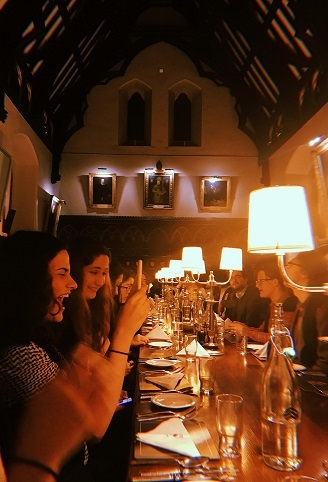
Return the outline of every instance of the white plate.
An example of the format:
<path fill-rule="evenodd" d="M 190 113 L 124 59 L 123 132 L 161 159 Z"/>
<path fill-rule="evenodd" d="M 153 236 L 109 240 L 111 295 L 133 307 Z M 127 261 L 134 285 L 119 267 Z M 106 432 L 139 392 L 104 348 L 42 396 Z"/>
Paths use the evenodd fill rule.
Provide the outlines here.
<path fill-rule="evenodd" d="M 148 343 L 148 344 L 150 347 L 159 348 L 165 348 L 173 346 L 171 342 L 161 341 L 153 341 Z"/>
<path fill-rule="evenodd" d="M 164 394 L 155 395 L 151 400 L 155 405 L 166 408 L 178 409 L 190 407 L 196 404 L 195 398 L 189 395 L 176 393 L 168 393 Z"/>
<path fill-rule="evenodd" d="M 176 363 L 172 360 L 164 359 L 151 359 L 146 361 L 146 365 L 153 367 L 159 367 L 163 368 L 167 367 L 171 367 Z"/>
<path fill-rule="evenodd" d="M 328 336 L 320 336 L 319 338 L 318 336 L 318 340 L 322 342 L 327 342 L 328 344 Z"/>
<path fill-rule="evenodd" d="M 302 371 L 307 369 L 306 367 L 300 364 L 293 363 L 293 367 L 294 371 Z"/>

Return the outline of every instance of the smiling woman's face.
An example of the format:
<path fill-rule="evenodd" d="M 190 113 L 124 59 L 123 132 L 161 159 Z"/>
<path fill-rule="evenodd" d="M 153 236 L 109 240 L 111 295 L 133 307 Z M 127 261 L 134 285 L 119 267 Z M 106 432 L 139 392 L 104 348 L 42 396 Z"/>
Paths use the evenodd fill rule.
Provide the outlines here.
<path fill-rule="evenodd" d="M 48 313 L 45 317 L 47 321 L 59 322 L 62 321 L 64 308 L 63 303 L 63 299 L 69 295 L 73 289 L 76 289 L 77 285 L 76 283 L 70 275 L 70 269 L 69 256 L 66 250 L 62 250 L 49 262 L 49 272 L 52 279 L 53 296 L 55 301 L 49 309 Z"/>
<path fill-rule="evenodd" d="M 84 267 L 83 270 L 83 278 L 82 295 L 86 300 L 90 300 L 95 298 L 97 292 L 105 283 L 106 279 L 109 275 L 109 257 L 106 255 L 98 255 L 91 264 Z"/>

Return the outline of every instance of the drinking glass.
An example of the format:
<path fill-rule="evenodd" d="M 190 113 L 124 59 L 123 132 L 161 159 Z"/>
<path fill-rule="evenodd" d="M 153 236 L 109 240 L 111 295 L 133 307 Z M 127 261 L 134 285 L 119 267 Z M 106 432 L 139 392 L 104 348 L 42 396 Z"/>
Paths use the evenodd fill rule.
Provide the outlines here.
<path fill-rule="evenodd" d="M 238 353 L 244 356 L 247 354 L 247 349 L 248 337 L 242 333 L 236 333 L 235 336 L 236 345 L 237 351 Z"/>
<path fill-rule="evenodd" d="M 196 360 L 197 350 L 197 335 L 185 335 L 185 346 L 186 360 L 190 361 L 194 361 Z"/>
<path fill-rule="evenodd" d="M 213 394 L 214 390 L 214 357 L 199 357 L 199 371 L 200 389 L 200 393 L 207 395 Z"/>
<path fill-rule="evenodd" d="M 221 394 L 216 396 L 216 418 L 219 437 L 219 452 L 222 457 L 231 458 L 235 458 L 241 456 L 241 440 L 243 425 L 243 397 L 233 394 Z"/>

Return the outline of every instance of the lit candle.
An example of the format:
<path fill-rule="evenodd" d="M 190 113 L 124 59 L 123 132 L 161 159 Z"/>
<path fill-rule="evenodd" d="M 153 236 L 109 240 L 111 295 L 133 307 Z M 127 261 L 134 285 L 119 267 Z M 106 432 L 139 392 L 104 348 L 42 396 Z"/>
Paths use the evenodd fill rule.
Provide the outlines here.
<path fill-rule="evenodd" d="M 140 289 L 141 287 L 142 271 L 142 260 L 138 260 L 137 267 L 137 288 Z"/>

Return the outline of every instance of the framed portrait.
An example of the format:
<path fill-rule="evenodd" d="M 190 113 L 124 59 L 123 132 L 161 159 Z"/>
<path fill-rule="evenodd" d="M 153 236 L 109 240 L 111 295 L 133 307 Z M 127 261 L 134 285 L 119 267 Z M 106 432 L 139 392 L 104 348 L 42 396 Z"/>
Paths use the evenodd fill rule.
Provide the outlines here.
<path fill-rule="evenodd" d="M 231 209 L 230 203 L 231 183 L 231 177 L 213 176 L 209 176 L 207 177 L 202 177 L 200 181 L 200 210 L 207 212 L 229 212 Z"/>
<path fill-rule="evenodd" d="M 51 195 L 48 209 L 47 210 L 45 221 L 44 231 L 55 236 L 57 235 L 57 230 L 60 216 L 63 203 L 66 204 L 65 200 L 62 200 L 55 196 Z"/>
<path fill-rule="evenodd" d="M 328 239 L 328 139 L 324 139 L 318 144 L 314 148 L 312 152 L 313 166 L 316 186 L 317 208 L 316 216 L 318 217 L 317 228 L 319 232 L 319 237 L 322 238 Z"/>
<path fill-rule="evenodd" d="M 114 209 L 116 206 L 116 174 L 107 174 L 89 173 L 89 206 L 93 208 L 101 208 Z"/>
<path fill-rule="evenodd" d="M 144 173 L 144 209 L 173 209 L 174 185 L 174 169 L 167 169 L 159 171 L 154 169 L 146 169 Z"/>

